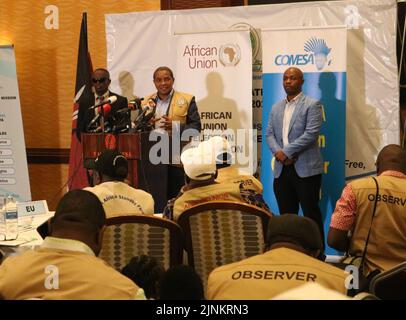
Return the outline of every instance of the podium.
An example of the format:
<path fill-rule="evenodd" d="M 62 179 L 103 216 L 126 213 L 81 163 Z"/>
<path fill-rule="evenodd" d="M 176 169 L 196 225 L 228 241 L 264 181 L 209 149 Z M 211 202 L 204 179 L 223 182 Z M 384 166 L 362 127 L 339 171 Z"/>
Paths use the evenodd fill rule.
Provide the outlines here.
<path fill-rule="evenodd" d="M 136 133 L 122 133 L 117 135 L 106 133 L 82 133 L 83 159 L 84 167 L 89 169 L 89 163 L 95 160 L 104 149 L 115 149 L 122 153 L 128 160 L 129 168 L 127 179 L 130 185 L 136 188 L 144 190 L 153 196 L 155 203 L 155 212 L 162 212 L 167 202 L 167 181 L 168 177 L 167 168 L 168 164 L 152 164 L 150 160 L 149 153 L 152 146 L 158 142 L 149 140 L 149 132 L 138 132 Z"/>

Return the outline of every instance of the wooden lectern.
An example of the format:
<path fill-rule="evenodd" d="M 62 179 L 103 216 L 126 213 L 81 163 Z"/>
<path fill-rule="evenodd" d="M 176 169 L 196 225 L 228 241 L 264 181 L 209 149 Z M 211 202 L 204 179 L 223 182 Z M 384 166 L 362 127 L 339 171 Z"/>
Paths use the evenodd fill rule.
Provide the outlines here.
<path fill-rule="evenodd" d="M 149 132 L 138 132 L 136 133 L 122 133 L 117 135 L 106 133 L 82 133 L 83 161 L 85 168 L 89 168 L 89 163 L 95 160 L 100 153 L 105 149 L 116 149 L 124 155 L 128 160 L 129 166 L 129 170 L 127 178 L 131 186 L 147 191 L 153 196 L 155 203 L 155 212 L 161 212 L 167 201 L 166 197 L 167 191 L 167 169 L 165 164 L 161 164 L 155 165 L 150 162 L 149 155 L 149 151 L 156 141 L 149 141 Z"/>

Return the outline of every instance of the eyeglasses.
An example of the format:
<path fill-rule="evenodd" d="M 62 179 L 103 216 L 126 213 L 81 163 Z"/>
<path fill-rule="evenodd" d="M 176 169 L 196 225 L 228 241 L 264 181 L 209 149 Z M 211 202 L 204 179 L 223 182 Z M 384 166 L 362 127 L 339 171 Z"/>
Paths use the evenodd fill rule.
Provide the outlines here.
<path fill-rule="evenodd" d="M 107 80 L 109 79 L 107 78 L 98 78 L 100 79 L 93 78 L 92 81 L 94 83 L 102 83 L 106 81 Z"/>

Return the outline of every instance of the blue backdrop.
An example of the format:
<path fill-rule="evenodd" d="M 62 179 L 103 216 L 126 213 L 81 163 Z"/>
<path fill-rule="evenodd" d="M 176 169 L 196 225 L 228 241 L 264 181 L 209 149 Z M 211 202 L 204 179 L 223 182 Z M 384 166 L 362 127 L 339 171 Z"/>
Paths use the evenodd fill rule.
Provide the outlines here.
<path fill-rule="evenodd" d="M 336 202 L 340 196 L 345 182 L 345 140 L 346 118 L 346 72 L 316 72 L 314 73 L 304 73 L 305 81 L 302 89 L 304 94 L 319 100 L 322 102 L 324 111 L 323 122 L 320 135 L 320 146 L 325 164 L 325 172 L 322 177 L 322 187 L 320 205 L 323 216 L 325 234 L 327 235 L 332 213 L 335 207 Z M 266 130 L 269 114 L 273 105 L 278 101 L 284 99 L 286 95 L 282 86 L 283 74 L 279 73 L 268 73 L 263 75 L 263 116 L 262 114 L 263 135 L 261 169 L 261 180 L 264 186 L 264 197 L 274 214 L 279 212 L 273 190 L 273 175 L 271 166 L 272 154 L 266 142 Z M 337 251 L 326 246 L 326 254 L 337 254 Z"/>

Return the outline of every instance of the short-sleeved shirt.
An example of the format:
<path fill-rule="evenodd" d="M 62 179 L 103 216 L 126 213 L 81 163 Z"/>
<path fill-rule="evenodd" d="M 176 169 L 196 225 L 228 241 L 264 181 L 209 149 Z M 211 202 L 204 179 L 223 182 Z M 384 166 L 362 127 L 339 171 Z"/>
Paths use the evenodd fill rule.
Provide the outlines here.
<path fill-rule="evenodd" d="M 152 195 L 142 190 L 134 188 L 120 181 L 111 181 L 102 183 L 93 187 L 88 187 L 84 189 L 93 193 L 97 196 L 103 205 L 106 214 L 106 218 L 110 218 L 114 217 L 123 216 L 143 214 L 154 215 L 154 201 Z"/>
<path fill-rule="evenodd" d="M 0 297 L 11 300 L 36 298 L 43 299 L 77 299 L 104 300 L 108 299 L 121 300 L 145 299 L 142 289 L 138 288 L 132 281 L 118 272 L 101 259 L 97 258 L 91 249 L 85 244 L 79 241 L 50 237 L 46 237 L 40 249 L 28 251 L 19 256 L 9 257 L 0 265 Z"/>

